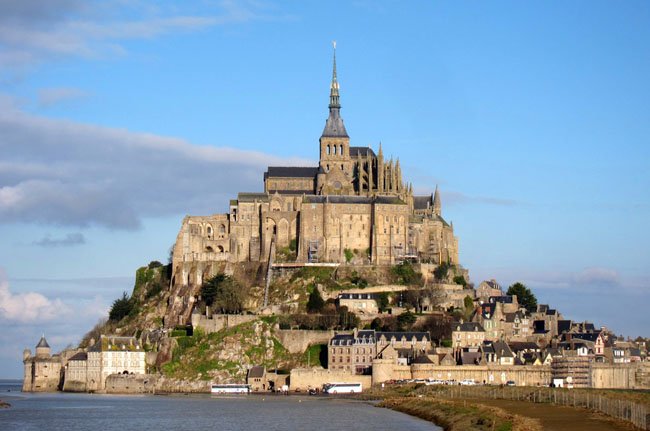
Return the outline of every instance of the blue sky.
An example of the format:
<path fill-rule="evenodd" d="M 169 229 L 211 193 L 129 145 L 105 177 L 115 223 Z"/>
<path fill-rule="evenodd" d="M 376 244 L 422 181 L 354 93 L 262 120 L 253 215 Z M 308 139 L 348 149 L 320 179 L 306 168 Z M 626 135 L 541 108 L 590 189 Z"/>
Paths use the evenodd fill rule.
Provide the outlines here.
<path fill-rule="evenodd" d="M 331 66 L 331 40 L 336 40 L 342 112 L 353 146 L 383 144 L 384 152 L 399 158 L 406 178 L 418 193 L 431 193 L 438 183 L 442 192 L 444 217 L 453 222 L 460 241 L 461 259 L 475 282 L 494 277 L 505 287 L 518 279 L 532 288 L 539 300 L 556 306 L 568 318 L 593 321 L 630 336 L 650 336 L 646 308 L 650 278 L 650 173 L 650 3 L 641 1 L 613 2 L 315 2 L 236 1 L 156 2 L 112 0 L 106 2 L 11 0 L 0 3 L 0 325 L 0 377 L 21 377 L 21 349 L 34 346 L 43 332 L 56 350 L 77 342 L 124 290 L 131 291 L 135 269 L 155 259 L 165 261 L 184 215 L 222 212 L 237 191 L 261 191 L 263 170 L 269 165 L 315 165 L 319 138 L 326 117 Z"/>

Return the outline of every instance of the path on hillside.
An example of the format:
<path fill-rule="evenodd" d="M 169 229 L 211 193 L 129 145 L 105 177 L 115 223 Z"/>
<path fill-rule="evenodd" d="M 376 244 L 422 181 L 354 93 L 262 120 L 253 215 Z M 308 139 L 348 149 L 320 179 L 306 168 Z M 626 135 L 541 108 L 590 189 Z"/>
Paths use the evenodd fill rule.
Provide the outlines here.
<path fill-rule="evenodd" d="M 496 399 L 472 399 L 471 401 L 476 403 L 498 407 L 503 409 L 511 413 L 517 414 L 535 419 L 539 419 L 545 431 L 625 431 L 636 430 L 633 426 L 607 417 L 607 416 L 583 409 L 561 406 L 557 406 L 544 403 L 536 403 Z"/>

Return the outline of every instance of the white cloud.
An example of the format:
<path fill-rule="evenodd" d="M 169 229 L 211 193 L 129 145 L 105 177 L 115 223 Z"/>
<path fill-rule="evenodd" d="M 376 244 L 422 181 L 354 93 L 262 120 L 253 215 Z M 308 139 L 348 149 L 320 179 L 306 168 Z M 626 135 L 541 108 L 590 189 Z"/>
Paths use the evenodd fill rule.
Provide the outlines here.
<path fill-rule="evenodd" d="M 69 233 L 64 237 L 62 238 L 52 238 L 49 234 L 45 236 L 39 240 L 33 242 L 33 245 L 44 247 L 67 247 L 85 244 L 85 236 L 79 232 Z"/>
<path fill-rule="evenodd" d="M 46 108 L 64 102 L 87 97 L 88 93 L 78 88 L 62 87 L 56 88 L 43 88 L 38 91 L 38 95 L 37 102 L 40 107 Z"/>
<path fill-rule="evenodd" d="M 21 111 L 4 99 L 0 105 L 0 129 L 4 135 L 0 145 L 3 160 L 0 164 L 0 222 L 28 222 L 80 227 L 95 225 L 121 229 L 137 229 L 143 217 L 176 214 L 205 214 L 224 209 L 228 200 L 241 191 L 261 191 L 262 173 L 268 165 L 310 165 L 315 162 L 297 159 L 283 159 L 254 151 L 247 151 L 224 147 L 197 146 L 181 139 L 44 118 Z"/>
<path fill-rule="evenodd" d="M 154 5 L 140 2 L 60 0 L 5 0 L 0 3 L 0 65 L 8 70 L 19 70 L 37 63 L 59 57 L 76 56 L 91 58 L 124 54 L 126 50 L 121 41 L 133 39 L 146 39 L 176 32 L 196 31 L 214 26 L 275 18 L 266 14 L 264 4 L 257 1 L 235 1 L 203 2 L 199 4 L 185 3 L 180 7 L 159 2 Z"/>
<path fill-rule="evenodd" d="M 3 272 L 0 272 L 0 320 L 12 321 L 14 322 L 34 324 L 56 320 L 66 316 L 71 312 L 70 308 L 58 299 L 52 300 L 39 293 L 32 292 L 15 294 L 10 291 L 9 284 Z"/>

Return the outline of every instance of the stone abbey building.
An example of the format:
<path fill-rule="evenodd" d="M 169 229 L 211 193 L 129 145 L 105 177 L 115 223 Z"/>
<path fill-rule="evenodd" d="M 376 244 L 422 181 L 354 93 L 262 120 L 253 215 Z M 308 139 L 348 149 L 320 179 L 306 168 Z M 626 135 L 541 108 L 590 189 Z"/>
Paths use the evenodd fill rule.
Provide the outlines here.
<path fill-rule="evenodd" d="M 264 174 L 264 190 L 260 193 L 239 193 L 236 199 L 230 200 L 229 213 L 206 216 L 188 216 L 184 219 L 173 250 L 174 284 L 179 285 L 197 285 L 214 272 L 214 265 L 219 262 L 271 262 L 279 249 L 290 250 L 295 254 L 291 259 L 298 263 L 343 263 L 352 259 L 361 264 L 390 265 L 405 259 L 436 264 L 443 262 L 458 263 L 458 239 L 454 236 L 453 227 L 442 218 L 440 197 L 437 188 L 433 195 L 415 197 L 411 184 L 404 182 L 399 160 L 385 159 L 380 143 L 377 153 L 372 148 L 350 146 L 350 139 L 340 113 L 339 88 L 334 54 L 333 71 L 330 89 L 329 114 L 319 141 L 319 165 L 311 167 L 269 167 Z"/>

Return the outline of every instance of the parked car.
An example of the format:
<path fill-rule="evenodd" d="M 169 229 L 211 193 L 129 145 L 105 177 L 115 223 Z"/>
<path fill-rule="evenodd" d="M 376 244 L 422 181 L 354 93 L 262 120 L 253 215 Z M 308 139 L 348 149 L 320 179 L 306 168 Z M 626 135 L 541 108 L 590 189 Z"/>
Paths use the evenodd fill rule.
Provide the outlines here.
<path fill-rule="evenodd" d="M 506 386 L 516 386 L 516 385 L 515 381 L 510 380 L 506 382 Z"/>
<path fill-rule="evenodd" d="M 472 379 L 464 379 L 459 382 L 459 385 L 467 385 L 471 386 L 476 385 L 476 382 Z"/>

